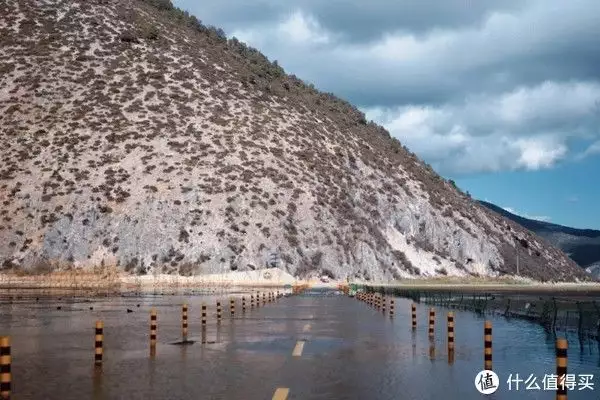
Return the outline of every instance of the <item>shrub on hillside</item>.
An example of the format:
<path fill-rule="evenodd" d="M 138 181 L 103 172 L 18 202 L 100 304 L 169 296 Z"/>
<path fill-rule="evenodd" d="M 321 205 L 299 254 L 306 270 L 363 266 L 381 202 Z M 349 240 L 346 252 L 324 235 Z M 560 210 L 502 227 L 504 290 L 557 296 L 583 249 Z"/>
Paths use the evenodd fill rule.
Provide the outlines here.
<path fill-rule="evenodd" d="M 139 40 L 133 32 L 128 30 L 128 31 L 123 32 L 119 37 L 119 38 L 122 42 L 129 43 L 139 43 Z"/>
<path fill-rule="evenodd" d="M 157 40 L 159 36 L 159 32 L 158 28 L 154 25 L 146 24 L 148 25 L 143 26 L 141 30 L 142 30 L 142 37 L 146 39 L 153 40 Z"/>
<path fill-rule="evenodd" d="M 142 0 L 160 10 L 170 10 L 174 9 L 174 7 L 170 0 Z"/>

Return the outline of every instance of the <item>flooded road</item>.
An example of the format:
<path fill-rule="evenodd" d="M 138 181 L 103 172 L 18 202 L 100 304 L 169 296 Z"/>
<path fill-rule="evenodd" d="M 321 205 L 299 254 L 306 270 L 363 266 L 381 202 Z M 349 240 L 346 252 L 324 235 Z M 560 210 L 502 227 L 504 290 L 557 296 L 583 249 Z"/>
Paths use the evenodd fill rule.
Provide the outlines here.
<path fill-rule="evenodd" d="M 395 298 L 396 312 L 393 320 L 353 297 L 310 293 L 282 298 L 253 310 L 246 295 L 247 312 L 242 316 L 239 296 L 234 319 L 229 316 L 229 297 L 222 295 L 223 319 L 219 326 L 215 321 L 215 296 L 154 296 L 93 299 L 39 298 L 4 300 L 0 305 L 0 335 L 11 335 L 12 347 L 13 399 L 271 399 L 278 388 L 289 389 L 288 399 L 478 399 L 487 397 L 476 391 L 474 383 L 477 373 L 483 369 L 483 319 L 472 312 L 455 310 L 455 351 L 453 363 L 449 364 L 446 340 L 446 310 L 437 306 L 434 347 L 428 339 L 428 305 L 417 304 L 418 325 L 416 331 L 411 330 L 411 300 Z M 548 399 L 556 397 L 553 390 L 543 390 L 543 375 L 555 373 L 555 339 L 539 326 L 523 321 L 493 317 L 493 369 L 500 377 L 500 387 L 489 399 Z M 576 388 L 568 393 L 570 399 L 597 399 L 600 388 L 600 360 L 597 344 L 587 344 L 581 349 L 576 339 L 569 337 L 568 374 L 592 374 L 593 390 Z M 101 370 L 94 367 L 94 325 L 96 320 L 104 321 L 104 358 Z M 170 343 L 181 339 L 181 306 L 188 303 L 189 339 L 198 341 L 193 345 L 179 346 Z M 150 308 L 156 308 L 158 315 L 158 342 L 155 355 L 151 358 L 149 348 Z M 208 306 L 207 344 L 201 344 L 201 305 L 204 301 Z M 507 380 L 511 374 L 523 380 L 518 390 L 509 391 Z M 525 382 L 531 375 L 535 376 L 537 384 Z"/>

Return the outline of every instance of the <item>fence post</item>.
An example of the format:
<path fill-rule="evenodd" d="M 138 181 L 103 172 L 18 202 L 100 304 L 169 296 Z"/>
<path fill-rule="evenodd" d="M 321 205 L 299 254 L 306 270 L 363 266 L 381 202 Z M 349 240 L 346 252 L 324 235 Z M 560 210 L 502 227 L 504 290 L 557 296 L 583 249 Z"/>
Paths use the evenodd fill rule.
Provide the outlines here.
<path fill-rule="evenodd" d="M 411 306 L 412 314 L 412 329 L 415 330 L 417 326 L 416 306 L 413 302 Z"/>

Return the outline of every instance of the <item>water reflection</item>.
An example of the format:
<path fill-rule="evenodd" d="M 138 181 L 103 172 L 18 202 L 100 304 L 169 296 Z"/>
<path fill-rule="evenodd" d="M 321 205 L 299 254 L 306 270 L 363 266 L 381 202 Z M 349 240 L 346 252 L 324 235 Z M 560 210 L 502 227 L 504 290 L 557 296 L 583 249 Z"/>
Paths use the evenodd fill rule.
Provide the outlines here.
<path fill-rule="evenodd" d="M 98 400 L 103 398 L 103 370 L 101 365 L 94 365 L 92 375 L 93 377 L 92 382 L 93 388 L 93 392 L 92 390 L 94 400 Z"/>
<path fill-rule="evenodd" d="M 434 340 L 430 340 L 429 345 L 429 357 L 431 361 L 434 361 L 435 359 L 435 342 Z"/>

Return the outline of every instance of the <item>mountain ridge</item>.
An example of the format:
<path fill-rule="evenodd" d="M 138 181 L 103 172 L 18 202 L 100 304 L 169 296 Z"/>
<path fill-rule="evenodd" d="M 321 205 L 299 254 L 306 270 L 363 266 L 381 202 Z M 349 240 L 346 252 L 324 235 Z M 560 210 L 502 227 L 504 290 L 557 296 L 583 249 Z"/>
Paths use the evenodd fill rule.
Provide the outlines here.
<path fill-rule="evenodd" d="M 530 230 L 567 253 L 576 263 L 585 268 L 594 267 L 594 270 L 598 269 L 597 263 L 600 263 L 600 230 L 574 228 L 549 222 L 536 220 L 523 217 L 510 212 L 494 204 L 480 200 L 478 202 L 484 206 L 518 223 L 524 227 Z"/>
<path fill-rule="evenodd" d="M 107 0 L 60 2 L 48 0 L 0 3 L 0 88 L 0 136 L 6 145 L 0 153 L 7 162 L 0 170 L 0 264 L 5 269 L 44 271 L 55 268 L 92 268 L 98 265 L 117 265 L 126 272 L 138 274 L 166 273 L 188 275 L 279 266 L 298 277 L 318 273 L 338 279 L 348 277 L 369 280 L 438 275 L 495 276 L 515 273 L 515 249 L 520 247 L 521 275 L 540 280 L 586 280 L 590 278 L 559 250 L 547 245 L 525 229 L 484 209 L 451 185 L 381 127 L 369 121 L 355 107 L 288 74 L 257 51 L 207 26 L 165 1 Z"/>

